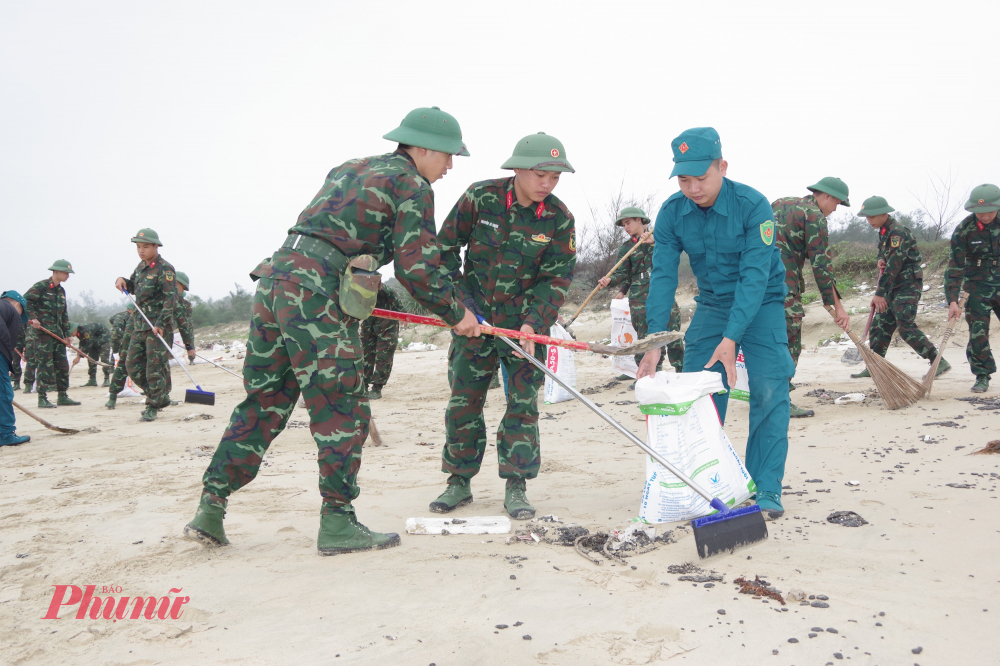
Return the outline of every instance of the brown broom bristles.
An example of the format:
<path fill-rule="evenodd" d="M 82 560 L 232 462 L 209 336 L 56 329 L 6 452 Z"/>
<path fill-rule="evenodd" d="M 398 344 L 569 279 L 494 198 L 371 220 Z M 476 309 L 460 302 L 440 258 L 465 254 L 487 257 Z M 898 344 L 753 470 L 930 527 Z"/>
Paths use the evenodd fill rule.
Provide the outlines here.
<path fill-rule="evenodd" d="M 957 318 L 953 324 L 950 324 L 946 331 L 938 348 L 938 352 L 928 372 L 923 381 L 924 397 L 929 397 L 944 350 L 958 323 Z M 968 294 L 964 291 L 960 293 L 960 299 L 958 302 L 959 309 L 963 311 Z"/>
<path fill-rule="evenodd" d="M 913 404 L 924 395 L 924 387 L 861 342 L 849 328 L 847 332 L 861 354 L 863 360 L 886 406 L 892 411 Z M 833 306 L 827 306 L 828 311 L 834 316 Z"/>

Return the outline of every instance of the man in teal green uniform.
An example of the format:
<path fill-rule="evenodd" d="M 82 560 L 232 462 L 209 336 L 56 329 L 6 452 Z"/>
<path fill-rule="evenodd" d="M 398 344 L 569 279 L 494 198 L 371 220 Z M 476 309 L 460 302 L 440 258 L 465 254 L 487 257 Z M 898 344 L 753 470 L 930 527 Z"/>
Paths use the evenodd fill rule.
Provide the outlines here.
<path fill-rule="evenodd" d="M 685 372 L 718 371 L 727 389 L 735 383 L 736 346 L 742 347 L 749 377 L 750 399 L 750 424 L 745 463 L 757 486 L 756 500 L 765 518 L 772 521 L 784 514 L 780 496 L 788 443 L 787 436 L 790 414 L 788 383 L 795 370 L 789 351 L 784 312 L 785 270 L 775 240 L 773 214 L 767 198 L 752 188 L 725 178 L 728 163 L 722 159 L 720 135 L 711 127 L 688 129 L 671 142 L 675 165 L 670 177 L 678 176 L 680 189 L 661 206 L 655 225 L 655 247 L 647 310 L 649 335 L 667 330 L 676 289 L 680 253 L 687 252 L 698 286 L 697 307 L 685 337 Z M 662 351 L 658 349 L 645 353 L 637 377 L 652 376 Z M 712 395 L 722 425 L 725 421 L 729 394 Z"/>

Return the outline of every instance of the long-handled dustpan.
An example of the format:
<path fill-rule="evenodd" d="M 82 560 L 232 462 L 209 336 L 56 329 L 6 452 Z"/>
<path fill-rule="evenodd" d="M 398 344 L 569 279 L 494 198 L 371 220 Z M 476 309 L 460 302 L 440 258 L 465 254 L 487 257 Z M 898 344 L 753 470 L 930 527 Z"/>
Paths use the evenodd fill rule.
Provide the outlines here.
<path fill-rule="evenodd" d="M 184 366 L 184 364 L 179 362 L 178 365 L 185 373 L 196 387 L 196 390 L 187 389 L 185 397 L 185 402 L 198 404 L 215 405 L 215 393 L 202 390 L 193 377 Z M 163 345 L 173 359 L 173 355 L 171 347 L 160 335 L 155 332 L 155 327 L 140 308 L 131 294 L 127 290 L 123 289 L 123 293 L 131 300 L 137 310 Z"/>
<path fill-rule="evenodd" d="M 720 499 L 712 495 L 684 474 L 627 429 L 566 383 L 539 361 L 505 336 L 496 335 L 554 381 L 560 385 L 628 439 L 709 502 L 718 513 L 691 521 L 697 550 L 700 558 L 706 558 L 722 552 L 731 552 L 738 548 L 765 540 L 768 536 L 766 523 L 759 507 L 755 505 L 743 508 L 731 509 Z"/>

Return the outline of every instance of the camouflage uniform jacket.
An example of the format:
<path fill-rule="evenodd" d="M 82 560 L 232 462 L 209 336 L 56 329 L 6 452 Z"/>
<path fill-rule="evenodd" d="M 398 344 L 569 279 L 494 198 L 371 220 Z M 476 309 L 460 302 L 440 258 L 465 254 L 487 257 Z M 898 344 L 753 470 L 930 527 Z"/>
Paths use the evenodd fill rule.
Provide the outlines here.
<path fill-rule="evenodd" d="M 516 329 L 525 323 L 538 332 L 546 333 L 557 318 L 571 282 L 576 259 L 575 220 L 567 207 L 552 194 L 536 205 L 524 207 L 517 202 L 513 187 L 513 177 L 476 182 L 469 187 L 446 218 L 440 236 L 444 268 L 463 298 L 471 296 L 493 325 Z M 467 247 L 463 264 L 460 252 Z"/>
<path fill-rule="evenodd" d="M 174 318 L 177 328 L 176 330 L 180 333 L 185 349 L 189 351 L 195 349 L 192 324 L 192 304 L 181 295 L 177 295 L 175 303 Z"/>
<path fill-rule="evenodd" d="M 875 296 L 884 297 L 899 287 L 922 279 L 922 258 L 914 238 L 910 230 L 891 217 L 879 231 L 878 259 L 885 261 L 885 269 L 878 283 Z"/>
<path fill-rule="evenodd" d="M 790 297 L 800 298 L 805 286 L 803 272 L 805 260 L 809 259 L 823 303 L 831 306 L 835 304 L 834 295 L 836 287 L 828 254 L 828 229 L 827 220 L 820 210 L 813 195 L 802 197 L 789 197 L 776 200 L 771 205 L 774 215 L 776 240 L 786 272 L 785 280 Z"/>
<path fill-rule="evenodd" d="M 454 297 L 454 288 L 444 279 L 440 269 L 440 252 L 435 231 L 433 191 L 428 181 L 421 176 L 409 155 L 402 150 L 388 154 L 351 160 L 330 171 L 321 189 L 288 232 L 313 237 L 332 245 L 349 258 L 366 254 L 374 256 L 380 267 L 394 261 L 395 276 L 400 283 L 419 303 L 451 325 L 459 323 L 465 315 L 460 300 Z M 298 283 L 310 290 L 331 298 L 337 297 L 341 271 L 321 260 L 307 257 L 290 248 L 281 248 L 253 270 L 250 277 L 279 279 Z"/>
<path fill-rule="evenodd" d="M 403 308 L 402 304 L 394 289 L 385 284 L 382 284 L 377 295 L 376 304 L 377 308 L 390 310 L 392 311 L 401 312 Z"/>
<path fill-rule="evenodd" d="M 619 267 L 610 278 L 609 287 L 620 286 L 620 290 L 626 297 L 636 301 L 645 300 L 649 292 L 649 280 L 652 267 L 652 260 L 654 244 L 650 243 L 642 243 Z M 635 244 L 639 237 L 632 237 L 621 246 L 617 254 L 617 260 L 621 260 Z"/>
<path fill-rule="evenodd" d="M 64 338 L 68 336 L 69 328 L 65 291 L 61 285 L 57 286 L 49 278 L 35 283 L 24 295 L 27 305 L 28 321 L 37 319 L 43 327 Z"/>
<path fill-rule="evenodd" d="M 945 292 L 948 303 L 957 302 L 964 282 L 984 282 L 988 284 L 1000 286 L 1000 219 L 995 219 L 987 225 L 980 223 L 974 213 L 959 223 L 952 236 L 950 259 L 946 273 Z M 969 285 L 966 291 L 972 291 Z"/>
<path fill-rule="evenodd" d="M 111 341 L 111 331 L 103 324 L 98 322 L 96 323 L 80 324 L 77 329 L 77 336 L 81 342 L 81 346 L 96 346 L 109 345 Z"/>
<path fill-rule="evenodd" d="M 109 322 L 111 326 L 112 337 L 111 342 L 112 348 L 117 351 L 123 342 L 126 326 L 131 316 L 131 311 L 123 311 L 116 314 L 109 318 Z"/>
<path fill-rule="evenodd" d="M 177 293 L 174 266 L 158 255 L 151 263 L 140 262 L 130 278 L 126 280 L 126 288 L 132 295 L 141 310 L 156 328 L 173 329 L 171 323 L 174 317 L 174 303 Z M 133 324 L 135 332 L 148 331 L 149 327 L 141 315 L 136 311 Z"/>

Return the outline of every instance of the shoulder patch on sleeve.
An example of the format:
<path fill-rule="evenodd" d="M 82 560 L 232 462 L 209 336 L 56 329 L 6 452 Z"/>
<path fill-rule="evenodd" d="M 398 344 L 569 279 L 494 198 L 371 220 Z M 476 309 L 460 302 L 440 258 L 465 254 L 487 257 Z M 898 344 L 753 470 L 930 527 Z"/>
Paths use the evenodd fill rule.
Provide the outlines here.
<path fill-rule="evenodd" d="M 768 220 L 761 224 L 760 225 L 760 232 L 763 242 L 767 245 L 772 245 L 774 238 L 774 220 Z"/>
<path fill-rule="evenodd" d="M 890 244 L 892 248 L 896 248 L 900 247 L 901 241 L 901 237 L 898 235 L 892 235 L 890 239 Z"/>
<path fill-rule="evenodd" d="M 165 280 L 169 282 L 174 280 L 174 273 L 171 271 L 165 271 Z"/>
<path fill-rule="evenodd" d="M 576 252 L 576 244 L 575 229 L 571 231 L 569 243 L 569 248 L 571 252 Z"/>

